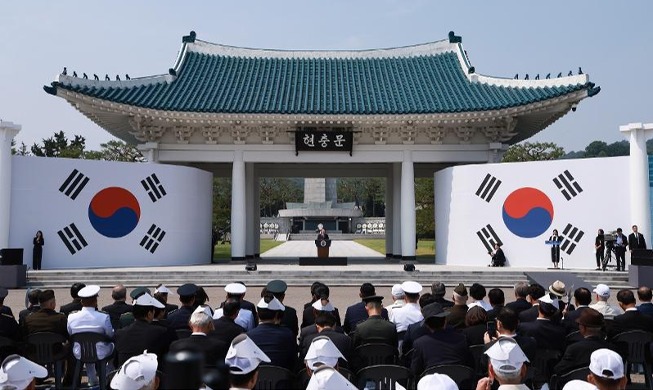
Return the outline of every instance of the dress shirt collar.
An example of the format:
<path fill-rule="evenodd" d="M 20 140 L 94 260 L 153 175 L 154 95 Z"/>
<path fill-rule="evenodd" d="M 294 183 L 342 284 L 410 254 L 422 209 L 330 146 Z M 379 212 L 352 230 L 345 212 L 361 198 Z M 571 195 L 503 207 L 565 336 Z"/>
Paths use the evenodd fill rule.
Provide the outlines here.
<path fill-rule="evenodd" d="M 206 333 L 200 332 L 194 332 L 190 335 L 193 335 L 206 336 Z"/>

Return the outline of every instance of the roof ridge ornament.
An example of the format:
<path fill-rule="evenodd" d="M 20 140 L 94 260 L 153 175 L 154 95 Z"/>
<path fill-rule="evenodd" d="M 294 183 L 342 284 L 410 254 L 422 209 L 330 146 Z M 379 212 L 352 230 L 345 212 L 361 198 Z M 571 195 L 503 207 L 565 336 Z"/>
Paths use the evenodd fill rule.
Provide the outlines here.
<path fill-rule="evenodd" d="M 196 39 L 196 32 L 194 31 L 190 31 L 190 34 L 182 37 L 182 43 L 194 43 Z"/>
<path fill-rule="evenodd" d="M 448 33 L 449 43 L 462 43 L 462 37 L 460 36 L 455 35 L 454 31 L 451 31 Z"/>

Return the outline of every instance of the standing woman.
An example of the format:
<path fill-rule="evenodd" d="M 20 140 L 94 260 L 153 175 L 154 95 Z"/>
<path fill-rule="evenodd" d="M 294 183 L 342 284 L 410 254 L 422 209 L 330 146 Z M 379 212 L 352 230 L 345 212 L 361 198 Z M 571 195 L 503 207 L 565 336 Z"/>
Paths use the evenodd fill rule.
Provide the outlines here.
<path fill-rule="evenodd" d="M 558 234 L 558 233 L 557 229 L 554 229 L 552 234 L 549 238 L 549 241 L 554 242 L 555 242 L 551 247 L 551 260 L 555 269 L 559 268 L 558 265 L 560 261 L 560 247 L 559 243 L 563 240 L 562 239 Z"/>
<path fill-rule="evenodd" d="M 604 259 L 605 245 L 605 240 L 604 233 L 603 229 L 598 229 L 598 233 L 595 241 L 596 259 L 596 263 L 597 267 L 596 270 L 601 270 L 602 263 Z"/>
<path fill-rule="evenodd" d="M 33 270 L 41 270 L 42 255 L 44 240 L 42 232 L 39 229 L 33 239 L 33 246 L 34 244 L 33 251 Z"/>

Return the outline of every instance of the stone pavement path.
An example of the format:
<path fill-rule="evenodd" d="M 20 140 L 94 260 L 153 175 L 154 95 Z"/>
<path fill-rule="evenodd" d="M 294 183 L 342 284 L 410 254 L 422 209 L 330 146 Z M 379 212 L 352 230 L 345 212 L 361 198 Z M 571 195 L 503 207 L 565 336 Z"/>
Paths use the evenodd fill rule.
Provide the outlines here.
<path fill-rule="evenodd" d="M 314 241 L 288 241 L 261 254 L 261 258 L 278 257 L 315 257 L 317 253 Z M 385 258 L 385 255 L 364 246 L 353 241 L 332 241 L 329 255 L 333 257 L 348 257 Z"/>

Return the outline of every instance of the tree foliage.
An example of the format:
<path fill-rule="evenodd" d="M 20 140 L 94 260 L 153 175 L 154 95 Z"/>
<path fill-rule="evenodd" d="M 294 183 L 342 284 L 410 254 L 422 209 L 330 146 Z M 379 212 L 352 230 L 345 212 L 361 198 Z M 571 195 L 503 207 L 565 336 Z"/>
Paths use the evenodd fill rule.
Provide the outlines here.
<path fill-rule="evenodd" d="M 386 182 L 384 178 L 373 177 L 375 178 L 342 178 L 338 179 L 337 190 L 339 202 L 356 202 L 361 208 L 364 216 L 369 217 L 380 217 L 385 216 L 385 194 Z"/>
<path fill-rule="evenodd" d="M 434 200 L 434 180 L 431 176 L 430 178 L 415 178 L 415 194 L 416 216 L 416 232 L 419 238 L 433 238 L 435 235 Z"/>
<path fill-rule="evenodd" d="M 279 210 L 285 208 L 286 202 L 301 202 L 303 197 L 303 188 L 298 180 L 287 178 L 261 178 L 259 183 L 260 187 L 259 197 L 261 210 L 261 216 L 268 217 L 273 217 L 277 215 Z"/>
<path fill-rule="evenodd" d="M 34 143 L 30 150 L 34 156 L 43 157 L 81 158 L 85 158 L 84 154 L 86 146 L 84 137 L 76 134 L 73 139 L 70 141 L 63 131 L 57 132 L 51 137 L 42 140 L 41 144 Z"/>
<path fill-rule="evenodd" d="M 41 143 L 34 143 L 28 151 L 24 143 L 18 149 L 12 148 L 12 153 L 22 155 L 32 155 L 42 157 L 53 157 L 72 158 L 113 161 L 134 162 L 141 162 L 145 161 L 144 157 L 136 147 L 119 140 L 113 140 L 100 144 L 100 150 L 86 150 L 86 139 L 80 135 L 74 135 L 74 139 L 69 139 L 63 131 L 61 131 L 48 138 L 43 139 Z"/>
<path fill-rule="evenodd" d="M 563 148 L 552 142 L 526 142 L 524 143 L 511 145 L 503 156 L 502 162 L 517 162 L 534 161 L 553 160 L 561 158 L 565 153 Z"/>

